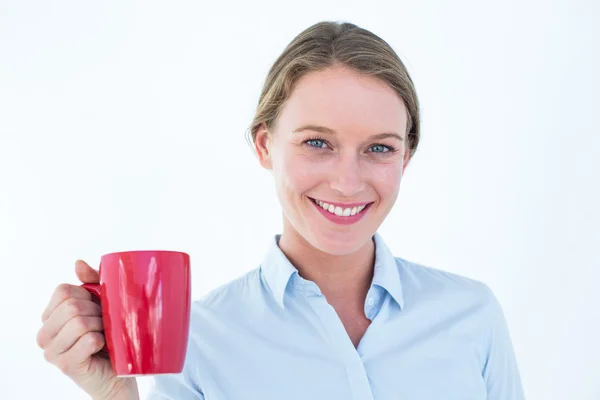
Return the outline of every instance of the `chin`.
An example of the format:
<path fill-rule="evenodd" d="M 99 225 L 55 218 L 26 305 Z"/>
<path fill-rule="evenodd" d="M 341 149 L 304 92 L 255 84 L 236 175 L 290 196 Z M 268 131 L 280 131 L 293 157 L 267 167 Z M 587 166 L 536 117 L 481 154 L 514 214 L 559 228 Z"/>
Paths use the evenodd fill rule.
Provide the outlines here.
<path fill-rule="evenodd" d="M 335 232 L 323 233 L 313 231 L 312 233 L 310 242 L 312 246 L 325 253 L 339 256 L 348 255 L 355 252 L 371 239 L 372 235 L 370 235 L 365 232 L 350 232 L 346 233 L 340 232 Z"/>

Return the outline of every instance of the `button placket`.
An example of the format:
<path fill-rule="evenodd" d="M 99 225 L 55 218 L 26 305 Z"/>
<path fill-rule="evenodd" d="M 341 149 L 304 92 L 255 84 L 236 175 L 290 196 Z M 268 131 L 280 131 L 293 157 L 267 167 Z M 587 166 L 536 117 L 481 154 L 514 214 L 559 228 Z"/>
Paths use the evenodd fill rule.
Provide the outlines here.
<path fill-rule="evenodd" d="M 318 316 L 322 323 L 328 337 L 330 344 L 338 354 L 348 374 L 348 380 L 355 400 L 373 400 L 370 383 L 360 355 L 350 339 L 335 309 L 326 301 L 325 297 L 321 296 L 320 298 L 315 297 L 311 298 L 307 298 L 308 303 Z"/>
<path fill-rule="evenodd" d="M 347 372 L 349 385 L 353 394 L 354 400 L 373 400 L 370 383 L 360 355 L 350 339 L 342 322 L 334 308 L 330 305 L 322 294 L 317 285 L 313 282 L 297 277 L 297 289 L 302 293 L 302 297 L 313 311 L 321 323 L 322 333 L 325 337 L 324 338 L 340 358 L 340 360 Z M 375 305 L 376 296 L 373 296 Z"/>

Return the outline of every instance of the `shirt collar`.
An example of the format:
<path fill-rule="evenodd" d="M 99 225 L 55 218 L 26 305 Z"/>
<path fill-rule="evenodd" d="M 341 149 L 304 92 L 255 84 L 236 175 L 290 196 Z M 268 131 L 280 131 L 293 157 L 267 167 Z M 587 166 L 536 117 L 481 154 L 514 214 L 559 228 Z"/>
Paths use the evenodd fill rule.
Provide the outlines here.
<path fill-rule="evenodd" d="M 260 267 L 264 279 L 272 294 L 279 305 L 285 309 L 284 301 L 285 293 L 289 282 L 292 275 L 297 274 L 298 270 L 294 267 L 279 247 L 278 242 L 281 235 L 275 235 L 271 240 L 266 254 Z M 374 274 L 372 285 L 377 285 L 386 290 L 399 305 L 402 309 L 404 306 L 403 293 L 397 264 L 395 258 L 385 243 L 382 237 L 376 232 L 373 237 L 375 245 L 375 257 Z"/>
<path fill-rule="evenodd" d="M 373 237 L 375 244 L 375 256 L 374 275 L 372 285 L 377 285 L 385 289 L 399 305 L 401 309 L 404 308 L 404 302 L 402 286 L 400 276 L 396 259 L 393 254 L 387 246 L 380 234 L 376 232 Z"/>
<path fill-rule="evenodd" d="M 269 245 L 268 250 L 260 266 L 262 274 L 272 294 L 279 305 L 283 308 L 285 308 L 283 300 L 287 286 L 291 276 L 298 271 L 291 263 L 279 247 L 278 242 L 281 235 L 278 234 L 273 237 Z"/>

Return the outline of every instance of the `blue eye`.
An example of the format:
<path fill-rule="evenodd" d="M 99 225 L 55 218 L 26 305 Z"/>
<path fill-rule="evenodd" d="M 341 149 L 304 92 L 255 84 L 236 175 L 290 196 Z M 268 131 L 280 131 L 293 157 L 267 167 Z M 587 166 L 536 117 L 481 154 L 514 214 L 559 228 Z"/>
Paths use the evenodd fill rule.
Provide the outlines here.
<path fill-rule="evenodd" d="M 386 152 L 391 151 L 390 147 L 385 145 L 377 144 L 370 147 L 371 151 L 375 153 L 382 153 Z"/>
<path fill-rule="evenodd" d="M 310 139 L 305 141 L 309 146 L 319 148 L 326 148 L 327 146 L 324 140 L 320 139 Z"/>

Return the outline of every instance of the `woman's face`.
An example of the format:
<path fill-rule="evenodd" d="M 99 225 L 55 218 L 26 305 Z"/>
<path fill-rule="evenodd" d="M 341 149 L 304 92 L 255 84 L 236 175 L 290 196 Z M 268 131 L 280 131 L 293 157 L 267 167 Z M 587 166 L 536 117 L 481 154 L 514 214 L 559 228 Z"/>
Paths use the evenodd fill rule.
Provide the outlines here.
<path fill-rule="evenodd" d="M 275 132 L 268 132 L 264 125 L 258 131 L 255 143 L 257 152 L 262 165 L 273 172 L 277 193 L 284 215 L 284 234 L 298 235 L 319 250 L 336 255 L 350 254 L 365 244 L 380 226 L 396 201 L 403 172 L 410 158 L 405 137 L 407 114 L 403 101 L 389 86 L 373 78 L 363 77 L 345 68 L 335 67 L 323 71 L 306 74 L 297 82 L 291 95 L 285 104 Z"/>

